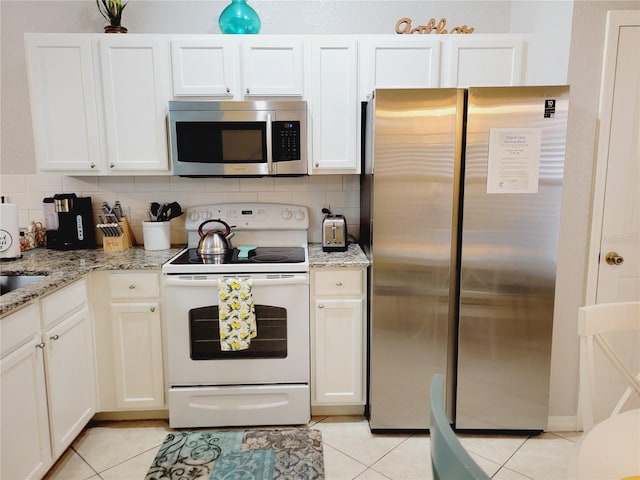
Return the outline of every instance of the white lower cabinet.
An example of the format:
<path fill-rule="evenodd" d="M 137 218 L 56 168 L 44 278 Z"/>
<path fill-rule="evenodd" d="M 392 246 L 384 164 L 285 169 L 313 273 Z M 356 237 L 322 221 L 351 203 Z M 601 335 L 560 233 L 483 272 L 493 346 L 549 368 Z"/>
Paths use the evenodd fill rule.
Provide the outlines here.
<path fill-rule="evenodd" d="M 2 346 L 0 389 L 2 393 L 1 415 L 2 423 L 1 463 L 0 478 L 40 478 L 61 455 L 86 425 L 95 412 L 96 396 L 92 325 L 87 304 L 85 281 L 81 280 L 0 319 Z"/>
<path fill-rule="evenodd" d="M 366 355 L 365 306 L 366 277 L 364 269 L 356 268 L 312 269 L 311 333 L 312 381 L 312 406 L 364 405 L 366 401 L 365 379 Z"/>
<path fill-rule="evenodd" d="M 54 455 L 57 457 L 63 453 L 90 420 L 95 412 L 96 401 L 93 338 L 88 308 L 86 306 L 45 332 L 45 358 L 51 437 Z"/>
<path fill-rule="evenodd" d="M 1 421 L 0 478 L 6 479 L 39 478 L 44 474 L 52 462 L 44 370 L 43 344 L 40 335 L 40 318 L 38 302 L 35 302 L 8 316 L 0 319 L 0 331 L 2 335 L 2 358 L 0 362 Z M 15 341 L 8 345 L 7 338 L 14 336 Z"/>
<path fill-rule="evenodd" d="M 160 278 L 158 272 L 125 271 L 113 272 L 93 272 L 91 279 L 94 302 L 99 384 L 99 411 L 109 412 L 166 409 L 163 361 L 161 312 L 160 307 Z"/>

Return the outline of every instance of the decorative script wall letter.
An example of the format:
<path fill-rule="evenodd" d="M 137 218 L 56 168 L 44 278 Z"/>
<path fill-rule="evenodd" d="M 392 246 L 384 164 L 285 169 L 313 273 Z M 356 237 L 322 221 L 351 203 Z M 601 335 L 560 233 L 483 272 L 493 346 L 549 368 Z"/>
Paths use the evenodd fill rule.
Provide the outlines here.
<path fill-rule="evenodd" d="M 446 28 L 445 29 L 447 20 L 445 18 L 441 18 L 437 24 L 434 18 L 430 19 L 427 25 L 419 25 L 416 27 L 412 27 L 412 19 L 405 17 L 398 20 L 395 26 L 395 30 L 397 34 L 412 34 L 416 33 L 421 34 L 428 34 L 432 33 L 441 34 L 445 34 L 449 33 L 454 34 L 470 34 L 476 29 L 465 25 L 453 27 L 449 32 Z"/>

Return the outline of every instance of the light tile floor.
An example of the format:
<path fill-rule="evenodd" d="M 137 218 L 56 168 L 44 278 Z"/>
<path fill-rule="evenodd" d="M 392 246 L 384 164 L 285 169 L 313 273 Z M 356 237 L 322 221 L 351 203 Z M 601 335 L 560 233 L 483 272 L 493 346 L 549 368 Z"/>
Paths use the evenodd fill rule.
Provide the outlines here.
<path fill-rule="evenodd" d="M 424 480 L 432 478 L 429 454 L 429 436 L 425 434 L 371 434 L 366 418 L 355 416 L 333 416 L 329 417 L 314 417 L 308 426 L 322 431 L 326 480 Z M 142 480 L 166 434 L 172 430 L 165 420 L 148 421 L 96 422 L 86 428 L 46 476 L 46 480 L 102 479 L 107 480 Z M 570 455 L 582 432 L 561 433 L 545 433 L 536 436 L 486 435 L 459 435 L 462 443 L 480 465 L 494 480 L 558 480 L 566 478 L 566 469 Z"/>

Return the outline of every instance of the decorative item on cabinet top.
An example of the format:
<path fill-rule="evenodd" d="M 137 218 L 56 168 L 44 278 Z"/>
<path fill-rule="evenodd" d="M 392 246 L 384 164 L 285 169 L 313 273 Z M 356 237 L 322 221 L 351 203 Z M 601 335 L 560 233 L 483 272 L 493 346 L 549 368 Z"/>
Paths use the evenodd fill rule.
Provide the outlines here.
<path fill-rule="evenodd" d="M 123 4 L 121 0 L 95 0 L 101 15 L 110 23 L 104 27 L 105 33 L 127 33 L 127 28 L 121 25 L 122 12 L 127 5 L 127 3 Z"/>
<path fill-rule="evenodd" d="M 260 32 L 261 22 L 259 16 L 252 7 L 247 4 L 246 0 L 231 0 L 231 2 L 220 14 L 218 22 L 222 33 L 227 34 L 256 34 Z"/>

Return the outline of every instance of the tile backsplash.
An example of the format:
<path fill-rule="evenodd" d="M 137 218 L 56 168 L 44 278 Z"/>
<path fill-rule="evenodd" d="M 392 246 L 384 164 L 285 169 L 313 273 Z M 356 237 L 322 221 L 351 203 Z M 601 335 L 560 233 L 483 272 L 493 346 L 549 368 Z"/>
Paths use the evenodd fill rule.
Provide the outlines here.
<path fill-rule="evenodd" d="M 18 204 L 20 228 L 26 227 L 32 222 L 43 221 L 42 199 L 57 193 L 75 193 L 79 196 L 91 196 L 94 213 L 97 213 L 104 200 L 112 204 L 117 200 L 125 207 L 132 225 L 137 242 L 142 245 L 142 221 L 147 219 L 147 210 L 150 202 L 167 202 L 176 201 L 185 209 L 191 206 L 215 203 L 244 202 L 290 203 L 308 206 L 310 214 L 309 242 L 319 243 L 321 239 L 322 208 L 328 205 L 333 213 L 346 215 L 349 233 L 358 238 L 360 216 L 359 212 L 360 180 L 358 175 L 321 175 L 301 177 L 272 177 L 239 179 L 233 178 L 185 178 L 174 176 L 120 176 L 76 177 L 48 174 L 31 175 L 1 175 L 0 192 L 11 203 Z M 171 226 L 171 244 L 186 244 L 186 233 L 184 229 L 184 215 L 173 220 Z M 102 242 L 102 236 L 97 232 L 98 243 Z"/>

